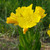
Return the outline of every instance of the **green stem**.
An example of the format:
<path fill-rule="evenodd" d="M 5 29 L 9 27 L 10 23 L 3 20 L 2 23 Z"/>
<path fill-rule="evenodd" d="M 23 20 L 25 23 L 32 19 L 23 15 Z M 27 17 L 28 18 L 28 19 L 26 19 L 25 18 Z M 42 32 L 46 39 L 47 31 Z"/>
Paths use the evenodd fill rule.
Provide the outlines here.
<path fill-rule="evenodd" d="M 21 30 L 19 29 L 21 28 L 18 28 L 19 34 L 19 42 L 20 42 L 19 46 L 19 50 L 40 50 L 41 46 L 40 39 L 40 35 L 38 31 L 37 29 L 36 33 L 34 33 L 33 28 L 26 32 L 26 34 L 23 34 Z"/>

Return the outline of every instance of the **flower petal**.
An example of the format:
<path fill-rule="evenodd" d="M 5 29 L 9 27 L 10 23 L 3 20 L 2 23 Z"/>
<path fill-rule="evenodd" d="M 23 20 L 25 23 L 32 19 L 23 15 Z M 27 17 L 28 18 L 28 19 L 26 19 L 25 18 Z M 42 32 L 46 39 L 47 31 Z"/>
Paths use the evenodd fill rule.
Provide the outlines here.
<path fill-rule="evenodd" d="M 24 28 L 23 30 L 23 34 L 27 33 L 25 32 L 28 31 L 28 28 Z"/>

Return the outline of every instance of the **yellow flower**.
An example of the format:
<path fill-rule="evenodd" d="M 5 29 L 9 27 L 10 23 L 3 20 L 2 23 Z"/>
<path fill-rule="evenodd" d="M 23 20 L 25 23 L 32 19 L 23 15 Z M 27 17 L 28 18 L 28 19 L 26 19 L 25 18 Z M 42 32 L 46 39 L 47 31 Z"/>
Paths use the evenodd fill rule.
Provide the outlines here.
<path fill-rule="evenodd" d="M 40 17 L 43 18 L 48 14 L 44 14 L 45 12 L 44 8 L 43 10 L 42 7 L 38 6 L 36 6 L 35 11 L 35 13 L 37 13 L 42 16 Z"/>
<path fill-rule="evenodd" d="M 50 25 L 49 23 L 49 27 L 50 29 Z"/>
<path fill-rule="evenodd" d="M 10 17 L 7 17 L 7 19 L 6 23 L 13 23 L 14 25 L 18 25 L 22 28 L 23 28 L 24 35 L 25 33 L 28 29 L 29 28 L 33 27 L 33 26 L 37 25 L 37 24 L 40 20 L 42 15 L 38 14 L 41 13 L 44 15 L 44 14 L 43 10 L 42 12 L 39 10 L 38 9 L 39 13 L 36 13 L 35 12 L 38 12 L 37 11 L 37 9 L 35 9 L 35 11 L 32 9 L 32 5 L 34 4 L 32 4 L 27 7 L 23 6 L 24 7 L 19 7 L 16 9 L 16 13 L 14 14 L 15 13 L 11 13 Z M 42 8 L 41 7 L 41 9 L 42 9 Z"/>
<path fill-rule="evenodd" d="M 50 30 L 48 30 L 47 33 L 50 37 Z"/>
<path fill-rule="evenodd" d="M 50 30 L 49 31 L 48 29 L 47 33 L 50 37 Z M 49 25 L 49 29 L 50 29 L 50 24 Z"/>

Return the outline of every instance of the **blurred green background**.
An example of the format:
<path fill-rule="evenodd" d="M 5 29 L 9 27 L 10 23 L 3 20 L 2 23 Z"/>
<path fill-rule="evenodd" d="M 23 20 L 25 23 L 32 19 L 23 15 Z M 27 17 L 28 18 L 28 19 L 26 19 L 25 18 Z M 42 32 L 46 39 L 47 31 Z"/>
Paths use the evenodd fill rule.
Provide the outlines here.
<path fill-rule="evenodd" d="M 36 28 L 37 26 L 41 34 L 41 37 L 42 41 L 46 42 L 50 42 L 49 39 L 50 39 L 49 36 L 48 36 L 46 31 L 50 28 L 48 27 L 50 23 L 50 0 L 0 0 L 0 37 L 4 37 L 8 36 L 10 39 L 10 37 L 17 38 L 15 37 L 19 36 L 17 28 L 18 27 L 11 24 L 7 24 L 6 22 L 6 18 L 9 17 L 11 12 L 14 12 L 15 14 L 15 10 L 19 7 L 23 6 L 27 6 L 31 4 L 33 4 L 33 8 L 34 10 L 36 6 L 40 6 L 44 9 L 45 9 L 46 12 L 44 13 L 47 13 L 47 16 L 41 20 L 42 21 L 38 24 L 37 24 Z M 5 46 L 5 45 L 4 44 L 4 46 Z"/>

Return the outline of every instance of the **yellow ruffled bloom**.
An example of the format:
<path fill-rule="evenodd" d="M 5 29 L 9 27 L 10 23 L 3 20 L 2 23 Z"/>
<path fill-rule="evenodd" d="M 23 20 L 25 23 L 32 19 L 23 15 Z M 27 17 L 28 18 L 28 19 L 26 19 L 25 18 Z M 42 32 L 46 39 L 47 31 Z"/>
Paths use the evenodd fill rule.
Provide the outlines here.
<path fill-rule="evenodd" d="M 32 6 L 33 4 L 30 5 L 28 7 L 23 6 L 23 7 L 19 7 L 16 9 L 16 13 L 14 14 L 14 13 L 11 13 L 10 17 L 7 17 L 7 20 L 6 23 L 13 23 L 14 25 L 19 25 L 21 28 L 23 28 L 24 35 L 26 31 L 28 30 L 28 28 L 34 27 L 33 26 L 37 25 L 38 22 L 40 21 L 41 18 L 44 14 L 45 11 L 42 11 L 42 12 L 40 10 L 42 9 L 43 10 L 40 6 L 39 10 L 37 10 L 37 8 L 35 9 L 35 12 L 34 12 L 34 10 L 32 9 Z M 39 13 L 34 13 L 39 11 Z M 39 14 L 39 13 L 42 13 L 42 15 Z M 45 16 L 47 16 L 45 15 Z M 41 8 L 41 9 L 40 8 Z"/>
<path fill-rule="evenodd" d="M 50 30 L 48 30 L 47 33 L 50 37 Z"/>
<path fill-rule="evenodd" d="M 48 29 L 47 33 L 50 37 L 50 30 L 49 31 Z M 50 24 L 49 25 L 49 29 L 50 29 Z"/>
<path fill-rule="evenodd" d="M 50 25 L 49 23 L 49 27 L 50 29 Z"/>

